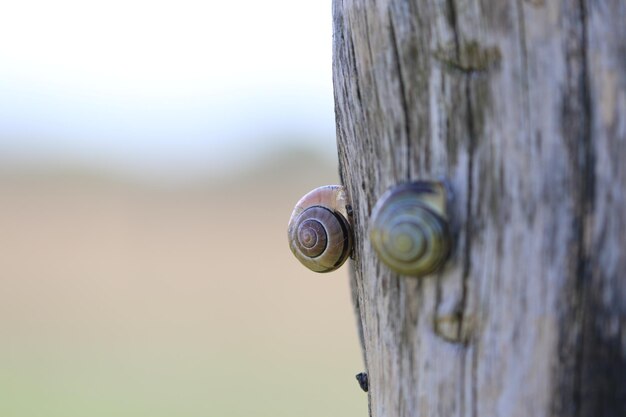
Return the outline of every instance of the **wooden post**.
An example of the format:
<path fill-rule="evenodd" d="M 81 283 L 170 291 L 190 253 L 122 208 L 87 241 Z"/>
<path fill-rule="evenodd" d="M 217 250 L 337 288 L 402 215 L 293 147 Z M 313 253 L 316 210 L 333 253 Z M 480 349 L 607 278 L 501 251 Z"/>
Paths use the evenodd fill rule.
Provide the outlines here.
<path fill-rule="evenodd" d="M 355 228 L 353 283 L 369 381 L 369 399 L 371 416 L 426 416 L 455 417 L 626 416 L 626 2 L 619 0 L 334 0 L 334 80 L 338 147 L 342 178 L 353 204 Z M 443 272 L 423 278 L 398 277 L 376 259 L 367 232 L 372 207 L 385 190 L 404 181 L 447 178 L 455 194 L 452 207 L 455 248 Z"/>

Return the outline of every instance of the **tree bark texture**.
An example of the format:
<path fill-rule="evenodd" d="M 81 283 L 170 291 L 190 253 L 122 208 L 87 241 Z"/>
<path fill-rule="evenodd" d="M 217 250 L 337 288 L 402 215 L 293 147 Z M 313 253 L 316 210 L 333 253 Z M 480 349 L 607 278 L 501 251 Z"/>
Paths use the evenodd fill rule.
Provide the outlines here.
<path fill-rule="evenodd" d="M 371 416 L 512 417 L 571 416 L 626 416 L 626 1 L 615 0 L 333 0 L 334 52 L 333 69 L 340 172 L 353 204 L 355 233 L 353 287 L 370 387 L 369 398 Z M 451 258 L 441 272 L 421 279 L 397 276 L 378 261 L 369 242 L 367 227 L 372 207 L 387 188 L 410 180 L 447 178 L 454 193 L 451 209 L 455 244 Z"/>

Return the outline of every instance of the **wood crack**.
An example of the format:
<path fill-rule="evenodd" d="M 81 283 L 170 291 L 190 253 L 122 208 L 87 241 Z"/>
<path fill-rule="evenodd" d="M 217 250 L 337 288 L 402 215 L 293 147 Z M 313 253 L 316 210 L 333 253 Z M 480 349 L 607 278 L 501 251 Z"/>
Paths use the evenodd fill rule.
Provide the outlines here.
<path fill-rule="evenodd" d="M 468 294 L 468 284 L 471 268 L 471 239 L 473 231 L 472 212 L 472 201 L 474 192 L 472 179 L 473 175 L 475 152 L 475 137 L 474 114 L 471 98 L 471 90 L 470 79 L 466 79 L 467 122 L 469 139 L 468 148 L 468 163 L 467 186 L 468 188 L 466 210 L 466 222 L 464 260 L 462 276 L 462 291 L 460 308 L 459 329 L 459 333 L 458 338 L 462 337 L 462 332 L 465 327 L 466 313 Z M 472 398 L 472 409 L 476 410 L 476 398 Z M 477 381 L 472 381 L 472 385 L 476 385 Z"/>
<path fill-rule="evenodd" d="M 526 26 L 524 13 L 523 0 L 517 0 L 518 29 L 521 52 L 521 68 L 523 72 L 522 77 L 522 86 L 524 106 L 525 114 L 524 113 L 525 120 L 527 123 L 530 116 L 530 103 L 529 94 L 530 88 L 528 68 L 528 54 L 526 38 Z M 531 133 L 529 128 L 527 134 L 527 140 L 529 144 L 531 141 Z M 528 122 L 526 125 L 530 127 Z"/>
<path fill-rule="evenodd" d="M 585 351 L 588 328 L 587 309 L 589 305 L 589 294 L 592 279 L 591 272 L 591 249 L 588 244 L 591 231 L 588 220 L 593 212 L 595 176 L 594 158 L 591 125 L 592 116 L 588 68 L 587 10 L 585 0 L 579 0 L 580 26 L 580 50 L 581 56 L 580 93 L 582 116 L 579 142 L 581 156 L 580 183 L 580 199 L 578 203 L 581 217 L 577 219 L 579 229 L 578 244 L 577 287 L 579 302 L 579 312 L 581 327 L 580 342 L 576 356 L 576 370 L 574 386 L 574 402 L 576 406 L 576 415 L 582 417 L 585 399 L 583 394 L 585 377 L 584 378 L 586 356 Z"/>
<path fill-rule="evenodd" d="M 354 41 L 352 38 L 352 33 L 350 33 L 349 41 L 347 47 L 348 45 L 350 59 L 353 66 L 354 83 L 356 88 L 357 97 L 358 103 L 358 108 L 362 110 L 363 108 L 363 103 L 360 85 L 360 79 L 354 46 Z M 348 81 L 351 77 L 345 77 Z"/>
<path fill-rule="evenodd" d="M 561 357 L 557 374 L 558 380 L 554 387 L 553 415 L 562 415 L 564 410 L 576 417 L 604 414 L 593 407 L 597 396 L 587 375 L 588 369 L 587 360 L 602 348 L 594 345 L 594 334 L 595 318 L 588 313 L 594 309 L 592 258 L 593 250 L 591 243 L 595 180 L 595 158 L 592 137 L 592 118 L 589 76 L 587 25 L 587 12 L 585 0 L 578 0 L 570 11 L 570 19 L 566 32 L 565 46 L 566 72 L 566 86 L 562 100 L 562 131 L 570 156 L 572 175 L 572 199 L 574 211 L 571 222 L 573 231 L 570 243 L 573 265 L 569 273 L 568 287 L 563 293 L 565 307 L 559 318 L 563 327 L 560 337 L 559 350 Z M 564 324 L 571 321 L 575 322 L 574 326 L 569 327 Z"/>
<path fill-rule="evenodd" d="M 412 165 L 411 138 L 410 130 L 410 114 L 407 96 L 406 97 L 407 91 L 404 80 L 397 36 L 394 25 L 393 17 L 390 8 L 388 14 L 391 36 L 390 35 L 399 83 L 401 105 L 403 110 L 404 115 L 407 155 L 407 171 L 406 176 L 407 181 L 411 181 Z"/>
<path fill-rule="evenodd" d="M 476 132 L 474 121 L 474 111 L 472 103 L 471 77 L 465 77 L 466 117 L 466 123 L 468 131 L 468 155 L 467 178 L 467 198 L 465 212 L 465 222 L 466 220 L 465 233 L 464 252 L 462 270 L 462 287 L 460 307 L 459 322 L 457 338 L 463 337 L 463 330 L 465 327 L 466 313 L 468 294 L 468 284 L 471 268 L 471 247 L 472 225 L 472 201 L 474 192 L 472 179 L 474 166 L 474 158 L 475 138 Z M 450 22 L 453 33 L 455 52 L 457 62 L 461 62 L 461 50 L 460 37 L 457 12 L 454 0 L 448 0 Z M 476 411 L 477 409 L 477 392 L 475 388 L 477 381 L 472 378 L 476 378 L 476 372 L 471 373 L 472 396 L 470 405 L 473 417 L 477 417 Z M 461 391 L 461 408 L 465 408 L 464 388 Z M 469 352 L 465 349 L 464 356 Z"/>

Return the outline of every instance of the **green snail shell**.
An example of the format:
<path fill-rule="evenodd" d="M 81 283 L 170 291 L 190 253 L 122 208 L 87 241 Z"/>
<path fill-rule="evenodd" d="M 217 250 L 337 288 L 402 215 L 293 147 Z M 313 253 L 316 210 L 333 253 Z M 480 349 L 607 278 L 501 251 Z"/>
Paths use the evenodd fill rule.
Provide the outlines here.
<path fill-rule="evenodd" d="M 296 205 L 289 222 L 288 231 L 289 244 L 291 250 L 299 261 L 308 268 L 316 272 L 330 272 L 340 267 L 351 254 L 353 240 L 351 227 L 348 219 L 346 197 L 344 187 L 332 185 L 318 188 L 305 195 Z"/>
<path fill-rule="evenodd" d="M 370 224 L 370 237 L 372 245 L 382 262 L 399 274 L 420 277 L 434 272 L 441 267 L 447 258 L 450 251 L 450 239 L 445 205 L 446 201 L 445 188 L 442 183 L 422 182 L 399 185 L 382 196 L 373 209 Z"/>

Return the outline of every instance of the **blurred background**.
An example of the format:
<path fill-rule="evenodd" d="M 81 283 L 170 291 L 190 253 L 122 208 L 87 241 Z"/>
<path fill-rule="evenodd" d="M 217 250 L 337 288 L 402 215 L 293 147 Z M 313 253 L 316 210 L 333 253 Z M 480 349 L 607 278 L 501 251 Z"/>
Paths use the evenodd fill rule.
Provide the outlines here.
<path fill-rule="evenodd" d="M 367 399 L 353 376 L 363 368 L 350 298 L 346 267 L 331 274 L 317 275 L 302 268 L 288 250 L 285 227 L 296 200 L 315 186 L 338 182 L 331 77 L 331 10 L 329 2 L 273 0 L 240 2 L 116 0 L 106 2 L 25 0 L 3 4 L 0 19 L 0 411 L 2 417 L 197 416 L 367 416 Z"/>

